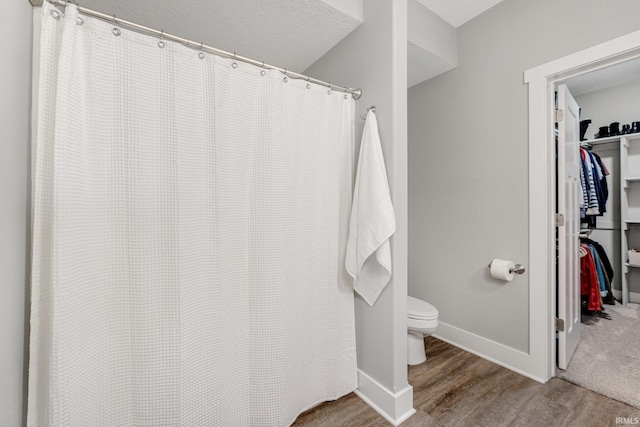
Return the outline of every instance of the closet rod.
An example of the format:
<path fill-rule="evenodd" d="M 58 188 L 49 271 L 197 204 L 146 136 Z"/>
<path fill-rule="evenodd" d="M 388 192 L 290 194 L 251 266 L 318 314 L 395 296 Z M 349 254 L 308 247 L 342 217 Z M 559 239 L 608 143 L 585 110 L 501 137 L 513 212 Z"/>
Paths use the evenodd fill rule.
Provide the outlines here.
<path fill-rule="evenodd" d="M 356 101 L 362 96 L 362 90 L 337 85 L 294 72 L 246 57 L 238 55 L 234 52 L 230 52 L 207 45 L 202 43 L 187 39 L 129 21 L 118 18 L 114 15 L 111 16 L 97 11 L 76 5 L 77 9 L 80 13 L 120 25 L 128 27 L 157 36 L 163 39 L 174 41 L 195 49 L 203 51 L 208 51 L 217 55 L 222 56 L 264 68 L 276 70 L 281 72 L 285 75 L 295 79 L 305 80 L 305 81 L 327 87 L 330 89 L 350 94 Z M 69 4 L 75 4 L 62 0 L 46 0 L 53 5 L 65 7 Z M 29 0 L 33 6 L 41 6 L 45 0 Z"/>

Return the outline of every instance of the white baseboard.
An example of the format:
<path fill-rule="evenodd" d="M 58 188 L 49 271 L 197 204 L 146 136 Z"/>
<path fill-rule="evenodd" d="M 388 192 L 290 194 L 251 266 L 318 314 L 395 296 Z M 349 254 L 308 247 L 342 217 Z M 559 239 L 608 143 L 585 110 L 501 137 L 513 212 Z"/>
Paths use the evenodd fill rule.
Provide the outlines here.
<path fill-rule="evenodd" d="M 394 426 L 398 426 L 416 412 L 413 406 L 413 388 L 409 385 L 401 391 L 394 393 L 385 387 L 377 381 L 362 371 L 358 369 L 358 388 L 353 392 Z"/>
<path fill-rule="evenodd" d="M 531 356 L 527 353 L 512 348 L 499 343 L 439 321 L 437 332 L 434 337 L 492 362 L 525 376 L 541 383 L 546 383 L 544 379 L 530 373 L 532 360 Z M 427 357 L 429 351 L 427 346 Z"/>
<path fill-rule="evenodd" d="M 629 302 L 633 303 L 640 304 L 640 293 L 634 292 L 629 292 Z M 615 298 L 621 301 L 622 299 L 622 292 L 621 290 L 613 289 L 612 291 Z"/>

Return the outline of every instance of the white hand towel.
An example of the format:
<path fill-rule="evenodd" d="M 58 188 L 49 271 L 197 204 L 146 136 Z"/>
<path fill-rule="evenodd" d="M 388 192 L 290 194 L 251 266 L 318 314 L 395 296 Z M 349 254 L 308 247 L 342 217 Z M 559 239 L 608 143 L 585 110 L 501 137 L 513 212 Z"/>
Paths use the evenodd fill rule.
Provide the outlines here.
<path fill-rule="evenodd" d="M 348 272 L 354 279 L 354 288 L 371 307 L 391 278 L 392 270 L 391 253 L 389 239 L 396 229 L 395 215 L 393 209 L 375 113 L 370 110 L 367 115 L 361 143 L 350 222 L 350 226 L 345 264 Z"/>

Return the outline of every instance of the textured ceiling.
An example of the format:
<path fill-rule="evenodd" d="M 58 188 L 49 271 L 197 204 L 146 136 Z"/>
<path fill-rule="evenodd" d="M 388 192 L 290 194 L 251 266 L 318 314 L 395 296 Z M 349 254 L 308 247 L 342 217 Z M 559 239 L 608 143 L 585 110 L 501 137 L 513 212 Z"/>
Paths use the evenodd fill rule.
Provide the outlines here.
<path fill-rule="evenodd" d="M 362 22 L 362 0 L 270 0 L 266 1 L 248 0 L 180 0 L 165 1 L 151 0 L 80 0 L 81 5 L 98 11 L 196 41 L 201 41 L 212 46 L 297 72 L 301 72 L 334 46 Z"/>
<path fill-rule="evenodd" d="M 448 63 L 440 57 L 408 41 L 407 46 L 407 87 L 410 88 L 415 85 L 423 82 L 454 68 L 454 66 Z"/>
<path fill-rule="evenodd" d="M 147 0 L 80 0 L 81 5 L 92 9 L 199 42 L 297 72 L 302 72 L 363 22 L 363 0 L 173 0 L 169 1 Z M 454 27 L 458 26 L 500 2 L 500 0 L 417 0 Z M 445 61 L 430 52 L 422 51 L 414 45 L 408 45 L 409 86 L 437 75 L 451 68 Z"/>
<path fill-rule="evenodd" d="M 417 0 L 444 20 L 456 28 L 494 6 L 504 0 Z"/>
<path fill-rule="evenodd" d="M 577 96 L 620 85 L 632 82 L 640 79 L 640 59 L 634 59 L 612 66 L 608 67 L 575 77 L 570 79 L 565 82 L 573 96 Z"/>

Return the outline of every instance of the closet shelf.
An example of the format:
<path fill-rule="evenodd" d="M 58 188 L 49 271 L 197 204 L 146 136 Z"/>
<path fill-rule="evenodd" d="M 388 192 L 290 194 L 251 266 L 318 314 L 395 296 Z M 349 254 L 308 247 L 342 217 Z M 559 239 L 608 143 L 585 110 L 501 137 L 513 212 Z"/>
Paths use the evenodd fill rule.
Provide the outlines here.
<path fill-rule="evenodd" d="M 623 178 L 627 181 L 632 182 L 639 182 L 640 180 L 640 176 L 637 176 L 633 177 L 627 177 Z"/>
<path fill-rule="evenodd" d="M 593 146 L 603 144 L 618 142 L 624 137 L 627 141 L 635 141 L 640 140 L 640 133 L 634 133 L 632 134 L 619 135 L 607 137 L 580 141 L 580 146 L 584 147 L 585 146 Z"/>
<path fill-rule="evenodd" d="M 613 137 L 609 137 L 593 139 L 588 140 L 580 141 L 580 145 L 582 146 L 587 145 L 591 145 L 591 146 L 608 143 L 617 142 L 620 140 L 621 136 L 611 136 Z M 624 135 L 627 136 L 629 135 Z"/>
<path fill-rule="evenodd" d="M 625 262 L 625 266 L 627 267 L 636 268 L 640 268 L 640 265 L 633 265 L 627 262 Z"/>

